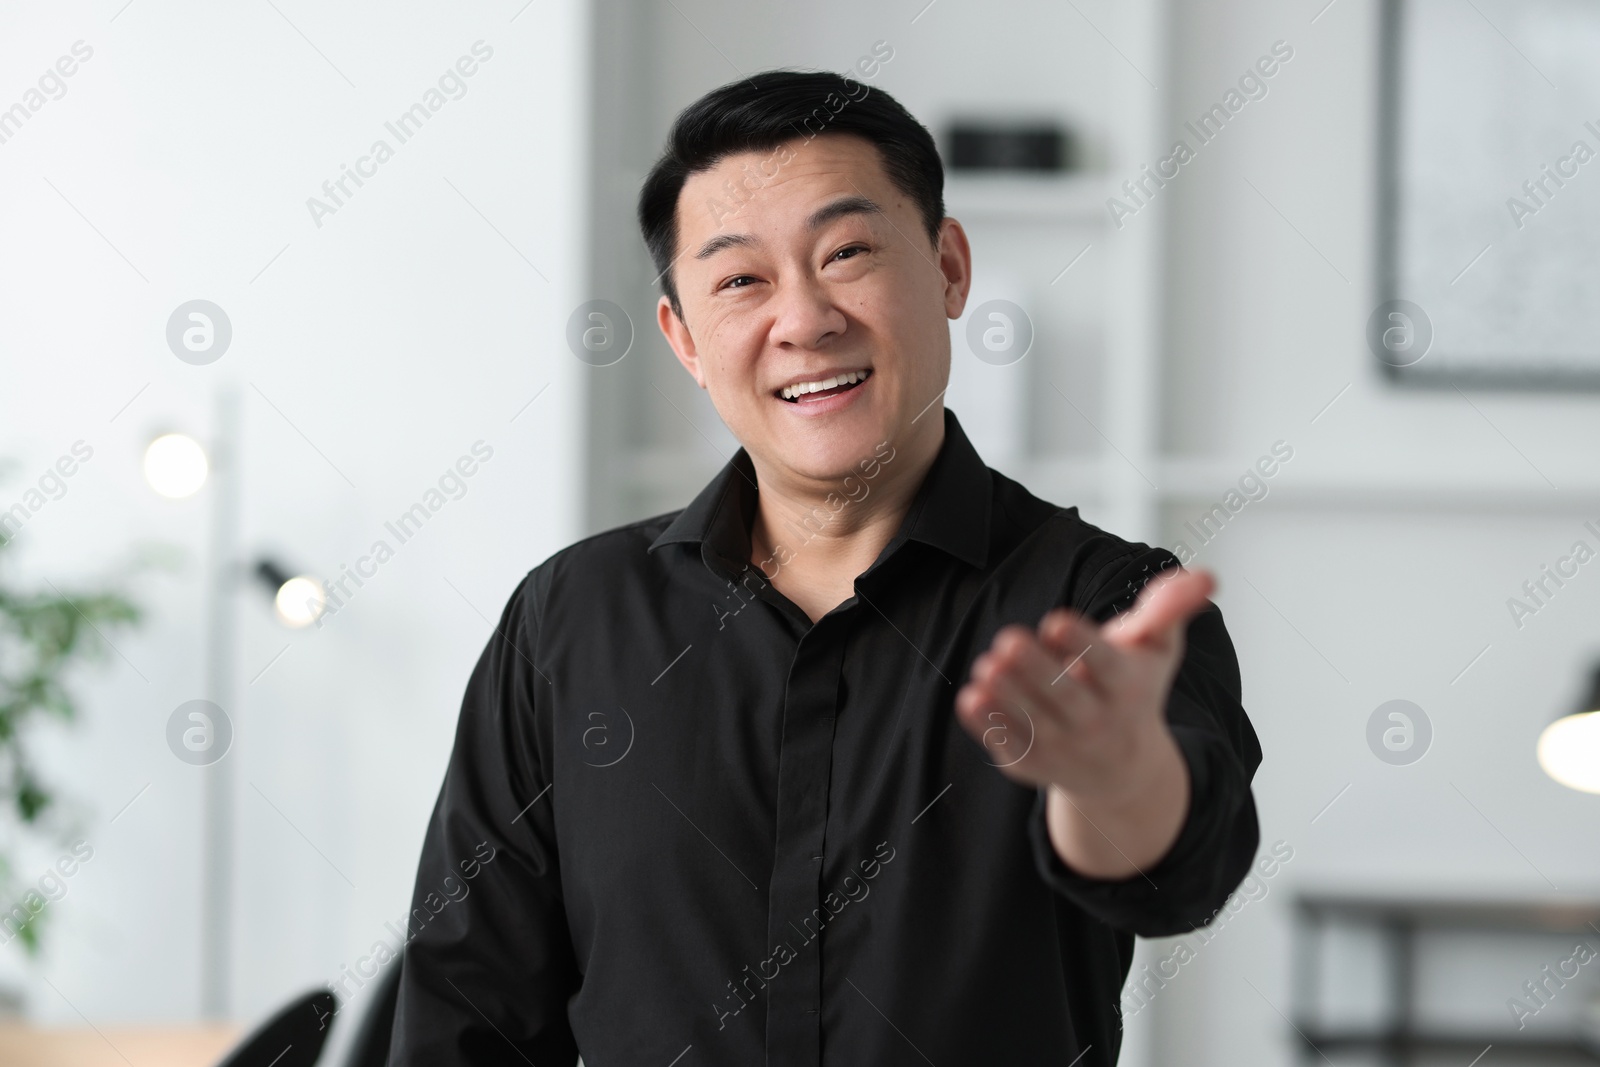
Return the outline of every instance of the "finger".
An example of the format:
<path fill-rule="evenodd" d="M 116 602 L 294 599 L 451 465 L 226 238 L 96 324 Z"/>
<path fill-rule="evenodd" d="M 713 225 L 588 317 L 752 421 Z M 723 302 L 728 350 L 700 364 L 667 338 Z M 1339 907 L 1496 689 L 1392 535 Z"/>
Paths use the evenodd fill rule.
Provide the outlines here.
<path fill-rule="evenodd" d="M 975 683 L 969 683 L 959 690 L 954 701 L 954 708 L 958 722 L 969 732 L 974 733 L 981 728 L 982 715 L 993 705 L 993 694 L 989 688 Z"/>
<path fill-rule="evenodd" d="M 1040 635 L 1019 626 L 1006 628 L 997 635 L 993 646 L 993 650 L 1001 666 L 1015 670 L 1023 682 L 1043 697 L 1048 697 L 1055 683 L 1061 678 L 1065 663 L 1055 651 L 1045 645 Z"/>
<path fill-rule="evenodd" d="M 1019 703 L 1030 711 L 1049 718 L 1071 721 L 1078 716 L 1085 701 L 1095 696 L 1090 688 L 1068 678 L 1062 678 L 1062 665 L 1049 654 L 1033 633 L 1020 626 L 1008 626 L 997 635 L 991 651 L 974 664 L 974 677 L 991 684 L 1002 698 Z"/>
<path fill-rule="evenodd" d="M 1100 698 L 1089 687 L 1070 678 L 1062 678 L 1060 684 L 1046 691 L 1014 667 L 995 670 L 990 684 L 1004 705 L 1015 714 L 1025 715 L 1037 730 L 1050 735 L 1074 729 L 1092 718 L 1100 706 Z"/>
<path fill-rule="evenodd" d="M 990 761 L 997 767 L 1010 773 L 1026 771 L 1025 758 L 1035 746 L 1038 733 L 1037 720 L 1018 704 L 999 696 L 990 686 L 970 682 L 957 694 L 956 703 L 957 716 L 963 727 L 984 749 Z"/>
<path fill-rule="evenodd" d="M 1191 617 L 1204 608 L 1216 585 L 1213 575 L 1204 570 L 1190 571 L 1180 567 L 1159 575 L 1146 584 L 1132 609 L 1108 623 L 1105 629 L 1106 640 L 1121 647 L 1143 644 L 1165 649 L 1181 640 L 1183 628 Z"/>
<path fill-rule="evenodd" d="M 962 687 L 956 695 L 954 706 L 958 719 L 969 728 L 980 724 L 984 714 L 1000 704 L 1000 697 L 995 687 L 986 681 L 980 681 L 975 678 Z"/>
<path fill-rule="evenodd" d="M 1037 743 L 1038 730 L 1034 720 L 1002 707 L 995 707 L 985 714 L 983 731 L 974 734 L 991 762 L 998 768 L 1005 770 L 1018 767 L 1031 754 Z"/>
<path fill-rule="evenodd" d="M 1124 680 L 1130 667 L 1121 651 L 1106 640 L 1101 628 L 1088 619 L 1067 609 L 1059 608 L 1047 614 L 1041 622 L 1039 629 L 1040 640 L 1045 650 L 1059 661 L 1060 665 L 1051 680 L 1051 686 L 1058 684 L 1063 674 L 1087 685 L 1104 695 L 1109 695 Z"/>

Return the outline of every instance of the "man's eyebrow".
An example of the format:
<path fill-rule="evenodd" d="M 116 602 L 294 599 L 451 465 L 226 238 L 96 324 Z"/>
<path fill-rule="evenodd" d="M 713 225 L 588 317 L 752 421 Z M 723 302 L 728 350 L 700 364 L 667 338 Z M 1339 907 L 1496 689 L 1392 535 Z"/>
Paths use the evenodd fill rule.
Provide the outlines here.
<path fill-rule="evenodd" d="M 833 201 L 812 213 L 807 219 L 805 224 L 807 231 L 815 231 L 840 218 L 857 214 L 882 214 L 882 208 L 874 201 L 863 195 L 850 195 Z M 707 240 L 695 254 L 695 259 L 704 260 L 728 248 L 758 244 L 760 240 L 751 234 L 719 234 Z"/>
<path fill-rule="evenodd" d="M 759 243 L 757 238 L 749 234 L 719 234 L 707 240 L 695 254 L 695 259 L 704 260 L 721 251 L 730 247 L 751 245 Z"/>
<path fill-rule="evenodd" d="M 841 217 L 857 214 L 883 214 L 882 209 L 876 202 L 863 195 L 852 195 L 837 199 L 812 213 L 806 221 L 806 228 L 812 232 Z"/>

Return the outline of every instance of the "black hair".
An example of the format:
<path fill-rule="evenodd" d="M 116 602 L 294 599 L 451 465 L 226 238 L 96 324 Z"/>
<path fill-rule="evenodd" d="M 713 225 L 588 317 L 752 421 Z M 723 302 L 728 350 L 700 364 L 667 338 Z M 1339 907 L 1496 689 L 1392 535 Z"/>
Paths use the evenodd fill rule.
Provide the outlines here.
<path fill-rule="evenodd" d="M 665 149 L 641 187 L 637 212 L 642 234 L 674 313 L 683 318 L 672 270 L 677 235 L 676 212 L 681 190 L 689 176 L 711 169 L 727 156 L 741 152 L 770 150 L 798 138 L 811 139 L 822 133 L 855 134 L 875 144 L 889 180 L 916 203 L 931 243 L 936 247 L 944 213 L 942 164 L 932 135 L 894 97 L 838 73 L 777 70 L 760 72 L 714 89 L 681 111 L 669 132 Z"/>

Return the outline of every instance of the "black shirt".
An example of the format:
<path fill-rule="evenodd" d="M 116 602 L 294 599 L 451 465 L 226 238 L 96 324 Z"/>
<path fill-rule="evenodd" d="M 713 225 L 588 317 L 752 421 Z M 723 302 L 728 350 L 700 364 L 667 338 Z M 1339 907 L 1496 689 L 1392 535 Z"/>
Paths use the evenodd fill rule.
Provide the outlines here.
<path fill-rule="evenodd" d="M 1101 622 L 1129 606 L 1147 579 L 1178 561 L 1166 550 L 1121 540 L 986 467 L 948 411 L 944 443 L 896 535 L 855 583 L 855 594 L 815 623 L 766 581 L 783 560 L 749 562 L 755 471 L 742 449 L 686 509 L 586 538 L 536 567 L 516 589 L 467 686 L 454 746 L 420 858 L 394 1032 L 393 1065 L 524 1064 L 646 1065 L 1113 1065 L 1120 1046 L 1119 1000 L 1136 936 L 1176 935 L 1207 923 L 1248 871 L 1260 836 L 1249 783 L 1262 755 L 1241 701 L 1237 658 L 1214 603 L 1194 618 L 1166 713 L 1193 780 L 1188 816 L 1171 851 L 1141 875 L 1102 881 L 1066 869 L 1047 839 L 1042 792 L 1009 780 L 993 766 L 1019 756 L 1026 737 L 977 742 L 953 717 L 953 697 L 999 628 L 1067 605 Z M 865 497 L 896 457 L 887 443 L 840 487 L 840 510 Z M 825 527 L 833 500 L 806 527 Z"/>

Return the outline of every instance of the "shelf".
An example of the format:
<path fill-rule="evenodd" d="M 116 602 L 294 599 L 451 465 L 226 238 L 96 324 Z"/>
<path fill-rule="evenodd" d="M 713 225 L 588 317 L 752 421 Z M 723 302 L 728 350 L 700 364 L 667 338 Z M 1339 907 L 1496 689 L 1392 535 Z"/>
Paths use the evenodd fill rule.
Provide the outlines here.
<path fill-rule="evenodd" d="M 1492 1047 L 1499 1053 L 1573 1057 L 1600 1064 L 1600 1034 L 1580 1014 L 1574 1023 L 1542 1025 L 1529 1032 L 1494 1023 L 1495 993 L 1482 997 L 1485 986 L 1468 984 L 1469 996 L 1471 1014 L 1477 1020 L 1457 1030 L 1420 1022 L 1418 1008 L 1427 981 L 1434 990 L 1433 1004 L 1442 1003 L 1437 983 L 1451 979 L 1437 967 L 1419 967 L 1419 956 L 1427 945 L 1480 943 L 1484 933 L 1539 940 L 1555 935 L 1592 933 L 1600 916 L 1600 898 L 1569 893 L 1520 896 L 1489 894 L 1471 897 L 1440 888 L 1404 895 L 1381 895 L 1356 888 L 1342 891 L 1299 894 L 1293 902 L 1295 956 L 1291 1040 L 1298 1042 L 1307 1065 L 1338 1051 L 1380 1053 L 1387 1064 L 1412 1065 L 1425 1054 L 1450 1054 L 1475 1063 Z M 1326 1010 L 1324 962 L 1329 933 L 1351 927 L 1367 927 L 1366 936 L 1376 935 L 1377 957 L 1367 957 L 1379 972 L 1354 979 L 1381 990 L 1388 1019 L 1373 1019 L 1365 1026 L 1320 1024 Z M 1347 971 L 1340 986 L 1349 989 L 1352 979 Z"/>
<path fill-rule="evenodd" d="M 1385 1051 L 1401 1054 L 1412 1052 L 1450 1052 L 1471 1056 L 1481 1053 L 1491 1044 L 1496 1050 L 1578 1055 L 1584 1056 L 1594 1062 L 1600 1062 L 1600 1048 L 1578 1036 L 1538 1036 L 1509 1031 L 1472 1035 L 1444 1033 L 1409 1033 L 1398 1031 L 1379 1032 L 1334 1030 L 1319 1030 L 1297 1023 L 1296 1028 L 1303 1047 L 1323 1053 L 1343 1051 Z"/>
<path fill-rule="evenodd" d="M 1592 898 L 1552 897 L 1544 899 L 1455 899 L 1444 896 L 1399 900 L 1387 897 L 1348 894 L 1342 895 L 1305 895 L 1296 900 L 1297 907 L 1309 916 L 1346 918 L 1371 923 L 1401 922 L 1419 928 L 1514 930 L 1539 933 L 1594 933 L 1600 926 L 1600 902 Z"/>
<path fill-rule="evenodd" d="M 1582 469 L 1578 463 L 1549 471 L 1559 488 L 1552 487 L 1530 469 L 1497 473 L 1469 470 L 1443 461 L 1433 466 L 1423 457 L 1410 470 L 1379 466 L 1333 471 L 1284 465 L 1267 481 L 1268 499 L 1293 507 L 1342 509 L 1353 506 L 1400 510 L 1436 509 L 1457 507 L 1546 509 L 1563 512 L 1584 512 L 1600 497 L 1600 469 Z M 1248 460 L 1187 457 L 1167 457 L 1149 462 L 1136 472 L 1115 452 L 1098 457 L 1039 457 L 1028 460 L 1027 474 L 1058 485 L 1061 479 L 1078 478 L 1097 464 L 1103 467 L 1100 479 L 1120 478 L 1144 485 L 1146 475 L 1156 487 L 1150 492 L 1164 502 L 1203 505 L 1220 500 L 1251 468 Z"/>
<path fill-rule="evenodd" d="M 948 176 L 945 186 L 946 213 L 964 222 L 1005 222 L 1033 226 L 1044 223 L 1063 222 L 1100 225 L 1111 222 L 1105 203 L 1111 192 L 1109 180 L 1103 172 L 1069 172 L 1063 175 L 1037 176 L 1013 175 L 979 176 L 963 174 Z"/>

